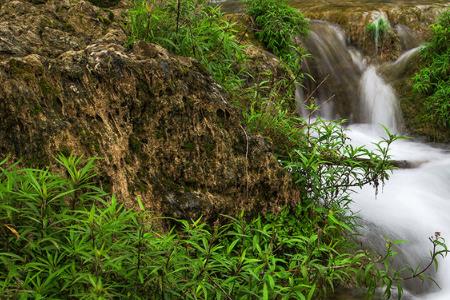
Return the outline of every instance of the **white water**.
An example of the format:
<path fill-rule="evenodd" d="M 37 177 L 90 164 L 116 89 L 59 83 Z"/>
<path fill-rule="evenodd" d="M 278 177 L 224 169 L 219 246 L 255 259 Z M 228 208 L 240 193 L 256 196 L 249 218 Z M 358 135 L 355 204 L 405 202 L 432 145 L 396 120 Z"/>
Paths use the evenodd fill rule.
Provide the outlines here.
<path fill-rule="evenodd" d="M 438 232 L 450 242 L 450 152 L 423 143 L 405 140 L 395 141 L 391 148 L 392 159 L 405 160 L 418 164 L 418 168 L 396 170 L 376 197 L 374 188 L 367 186 L 353 195 L 352 209 L 361 216 L 365 223 L 362 233 L 366 238 L 366 242 L 372 246 L 382 248 L 384 244 L 384 238 L 408 240 L 408 244 L 400 246 L 400 253 L 403 259 L 400 263 L 414 266 L 425 266 L 429 261 L 432 245 L 428 238 Z M 349 54 L 362 73 L 359 84 L 360 98 L 357 108 L 353 107 L 353 111 L 360 111 L 364 124 L 353 124 L 348 127 L 348 134 L 354 144 L 359 145 L 365 145 L 369 148 L 374 148 L 373 143 L 379 141 L 383 135 L 382 125 L 387 127 L 393 132 L 398 132 L 401 127 L 401 114 L 397 98 L 393 89 L 378 73 L 376 67 L 365 63 L 360 54 L 353 49 L 348 48 Z M 440 285 L 441 289 L 434 287 L 427 290 L 419 287 L 415 288 L 421 282 L 413 282 L 406 287 L 411 289 L 410 298 L 417 299 L 450 300 L 450 257 L 445 260 L 440 260 L 438 273 L 432 273 L 434 278 Z M 408 61 L 419 49 L 413 49 L 402 56 L 388 67 L 392 69 L 404 68 Z"/>
<path fill-rule="evenodd" d="M 365 234 L 370 234 L 371 229 L 375 228 L 385 234 L 385 238 L 409 240 L 409 243 L 401 247 L 403 253 L 411 266 L 425 265 L 429 260 L 432 244 L 427 238 L 439 232 L 450 241 L 450 152 L 422 143 L 402 140 L 394 143 L 390 152 L 393 159 L 420 163 L 419 167 L 412 169 L 403 169 L 394 171 L 390 179 L 376 197 L 373 187 L 366 187 L 354 195 L 353 211 L 358 211 L 363 220 L 367 221 L 370 225 L 365 228 Z M 379 141 L 382 131 L 380 124 L 397 133 L 400 122 L 399 104 L 392 87 L 388 84 L 378 75 L 374 66 L 369 66 L 363 74 L 360 82 L 361 98 L 361 106 L 369 124 L 354 124 L 349 127 L 348 133 L 353 143 L 370 147 L 373 142 Z M 447 260 L 440 261 L 439 272 L 434 276 L 442 289 L 428 294 L 417 295 L 415 299 L 450 299 L 450 262 Z"/>
<path fill-rule="evenodd" d="M 381 231 L 386 238 L 407 240 L 410 242 L 401 247 L 407 259 L 408 263 L 414 266 L 426 264 L 432 245 L 428 238 L 439 232 L 450 241 L 450 154 L 442 150 L 422 143 L 407 141 L 398 141 L 392 146 L 391 153 L 394 159 L 422 162 L 419 168 L 396 170 L 376 197 L 373 187 L 366 187 L 353 196 L 354 201 L 351 208 L 370 224 L 364 229 L 366 235 L 370 234 L 373 228 Z M 450 257 L 445 260 L 440 260 L 439 271 L 435 277 L 442 290 L 426 295 L 418 295 L 415 299 L 450 299 Z M 368 145 L 379 140 L 378 136 L 373 133 L 377 131 L 369 126 L 356 124 L 349 127 L 348 133 L 353 143 L 361 145 Z"/>
<path fill-rule="evenodd" d="M 362 115 L 364 119 L 371 124 L 384 125 L 395 133 L 399 131 L 397 127 L 400 122 L 399 106 L 394 92 L 391 86 L 385 83 L 385 81 L 378 75 L 375 66 L 369 66 L 364 72 L 361 78 L 360 86 L 361 96 L 360 94 Z"/>

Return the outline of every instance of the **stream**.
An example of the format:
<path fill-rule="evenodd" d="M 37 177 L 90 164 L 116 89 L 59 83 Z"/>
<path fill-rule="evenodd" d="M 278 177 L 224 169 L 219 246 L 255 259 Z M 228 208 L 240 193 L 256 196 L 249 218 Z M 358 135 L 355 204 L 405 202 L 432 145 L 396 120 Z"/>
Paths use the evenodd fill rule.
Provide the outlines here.
<path fill-rule="evenodd" d="M 450 154 L 448 150 L 413 140 L 398 140 L 392 145 L 391 154 L 393 159 L 410 161 L 416 168 L 396 170 L 377 195 L 374 188 L 367 186 L 353 194 L 352 210 L 358 214 L 364 222 L 362 230 L 362 240 L 365 245 L 382 253 L 386 239 L 394 240 L 399 239 L 409 241 L 397 249 L 399 253 L 395 266 L 425 266 L 430 258 L 431 243 L 428 238 L 437 232 L 450 241 Z M 399 103 L 392 86 L 381 77 L 378 71 L 378 66 L 370 64 L 357 49 L 347 45 L 344 32 L 336 25 L 321 21 L 312 21 L 311 26 L 311 33 L 304 43 L 314 59 L 309 61 L 307 67 L 315 78 L 326 78 L 330 79 L 317 89 L 316 97 L 321 107 L 321 117 L 330 118 L 345 117 L 352 121 L 348 128 L 347 132 L 353 144 L 373 148 L 373 143 L 378 141 L 384 136 L 383 124 L 392 132 L 402 134 L 402 116 Z M 440 260 L 438 272 L 434 275 L 430 273 L 439 284 L 441 289 L 427 282 L 423 283 L 419 280 L 409 280 L 406 284 L 406 299 L 450 299 L 450 261 Z M 407 51 L 395 61 L 382 67 L 394 69 L 406 66 L 414 59 L 419 47 Z M 299 90 L 297 94 L 298 107 L 301 114 L 306 114 L 303 103 L 307 91 Z M 305 87 L 318 84 L 306 82 Z"/>
<path fill-rule="evenodd" d="M 409 241 L 397 249 L 399 254 L 394 266 L 408 265 L 422 267 L 428 264 L 433 246 L 428 238 L 438 233 L 450 242 L 450 152 L 446 145 L 436 146 L 413 139 L 395 141 L 391 148 L 392 158 L 396 160 L 407 160 L 417 166 L 413 168 L 396 170 L 377 195 L 372 187 L 367 186 L 353 194 L 352 210 L 360 216 L 364 223 L 361 231 L 363 244 L 373 249 L 384 251 L 386 239 L 394 240 L 399 239 Z M 419 47 L 408 49 L 395 61 L 380 66 L 369 62 L 359 50 L 349 45 L 346 35 L 340 27 L 322 20 L 312 20 L 310 35 L 302 42 L 313 57 L 305 63 L 304 68 L 315 78 L 316 82 L 305 82 L 304 87 L 297 90 L 297 106 L 300 114 L 307 115 L 303 101 L 312 89 L 321 108 L 320 115 L 326 119 L 345 118 L 350 121 L 347 132 L 354 145 L 365 145 L 369 148 L 383 137 L 384 131 L 380 125 L 386 126 L 391 132 L 408 135 L 403 130 L 402 115 L 396 93 L 390 82 L 381 76 L 380 69 L 390 70 L 390 74 L 402 73 L 400 68 L 407 68 L 419 51 Z M 440 288 L 428 281 L 410 280 L 406 282 L 404 299 L 433 299 L 446 300 L 450 299 L 450 258 L 440 260 L 437 272 L 432 268 L 428 271 L 438 283 Z M 293 5 L 302 9 L 353 9 L 370 11 L 381 5 L 386 6 L 440 3 L 440 1 L 355 1 L 319 0 L 317 1 L 290 1 Z M 225 1 L 224 6 L 227 11 L 238 11 L 241 7 L 240 1 Z M 364 299 L 364 296 L 353 298 L 348 295 L 338 299 Z"/>

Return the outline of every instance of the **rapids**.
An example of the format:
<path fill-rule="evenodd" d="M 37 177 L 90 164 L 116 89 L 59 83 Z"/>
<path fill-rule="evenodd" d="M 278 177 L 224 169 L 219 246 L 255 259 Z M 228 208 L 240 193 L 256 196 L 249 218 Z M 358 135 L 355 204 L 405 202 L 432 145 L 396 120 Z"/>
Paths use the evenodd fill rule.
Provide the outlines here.
<path fill-rule="evenodd" d="M 404 131 L 399 103 L 392 85 L 397 80 L 402 77 L 416 57 L 420 49 L 420 42 L 411 29 L 403 25 L 397 25 L 393 28 L 398 35 L 403 53 L 396 61 L 376 65 L 369 63 L 371 57 L 365 58 L 361 50 L 349 45 L 349 38 L 338 25 L 321 20 L 312 20 L 310 34 L 302 43 L 310 52 L 312 58 L 306 61 L 303 68 L 314 77 L 315 81 L 310 80 L 303 83 L 303 88 L 298 88 L 296 94 L 297 107 L 299 114 L 306 115 L 304 100 L 314 96 L 321 108 L 318 114 L 327 119 L 344 118 L 348 120 L 347 134 L 355 145 L 365 145 L 370 148 L 384 136 L 384 125 L 392 132 L 407 135 Z M 385 248 L 385 239 L 397 239 L 408 240 L 407 244 L 399 246 L 396 266 L 408 265 L 424 267 L 429 261 L 432 245 L 428 239 L 438 231 L 450 243 L 450 147 L 426 144 L 414 139 L 396 141 L 391 147 L 391 157 L 396 160 L 406 160 L 417 164 L 416 168 L 396 170 L 377 195 L 372 187 L 367 186 L 353 194 L 352 210 L 358 214 L 364 222 L 361 232 L 364 245 L 381 251 Z M 291 0 L 290 4 L 302 10 L 307 16 L 319 13 L 324 16 L 335 14 L 339 16 L 361 14 L 386 9 L 397 13 L 400 18 L 404 8 L 425 9 L 432 6 L 448 7 L 448 1 L 434 0 L 407 1 L 391 0 L 314 0 Z M 443 260 L 439 259 L 439 269 L 427 271 L 439 283 L 440 288 L 430 283 L 423 283 L 418 280 L 411 280 L 406 283 L 406 291 L 404 299 L 419 299 L 446 300 L 450 299 L 450 256 Z M 242 10 L 242 2 L 235 0 L 214 0 L 222 4 L 225 11 L 238 12 Z M 350 293 L 338 299 L 364 299 L 364 296 L 353 297 Z"/>
<path fill-rule="evenodd" d="M 405 160 L 419 164 L 416 168 L 395 170 L 378 195 L 373 188 L 368 186 L 354 193 L 352 208 L 364 221 L 362 232 L 362 242 L 368 246 L 382 251 L 386 238 L 393 240 L 397 239 L 408 240 L 407 244 L 399 246 L 399 255 L 395 265 L 425 266 L 429 259 L 432 245 L 428 238 L 438 232 L 450 241 L 450 151 L 413 140 L 399 140 L 392 145 L 390 154 L 394 160 Z M 312 26 L 312 32 L 304 43 L 313 56 L 321 58 L 309 61 L 309 69 L 314 70 L 313 77 L 320 79 L 326 78 L 332 81 L 336 78 L 341 81 L 336 85 L 336 81 L 318 86 L 319 81 L 306 83 L 306 89 L 317 89 L 317 100 L 329 107 L 322 116 L 328 118 L 345 117 L 352 121 L 346 131 L 355 145 L 365 145 L 370 148 L 384 136 L 383 125 L 393 132 L 402 134 L 402 121 L 400 107 L 394 90 L 387 80 L 380 75 L 379 66 L 368 64 L 356 49 L 347 46 L 342 31 L 335 25 L 321 21 Z M 411 280 L 406 283 L 407 299 L 450 299 L 450 260 L 440 260 L 438 272 L 428 271 L 440 285 L 440 289 L 428 283 L 423 284 L 417 280 Z M 396 61 L 382 67 L 386 70 L 390 69 L 393 74 L 396 69 L 407 67 L 418 51 L 417 47 L 406 52 Z M 358 93 L 354 99 L 345 99 L 345 93 L 336 92 L 337 97 L 332 101 L 344 101 L 333 105 L 325 101 L 333 91 L 334 85 Z M 297 96 L 301 113 L 305 113 L 301 102 L 308 91 L 298 91 Z M 350 86 L 342 87 L 344 78 L 353 78 Z M 352 65 L 343 70 L 339 65 L 343 62 Z M 351 74 L 343 74 L 343 72 L 354 72 Z M 349 56 L 353 60 L 349 63 Z"/>

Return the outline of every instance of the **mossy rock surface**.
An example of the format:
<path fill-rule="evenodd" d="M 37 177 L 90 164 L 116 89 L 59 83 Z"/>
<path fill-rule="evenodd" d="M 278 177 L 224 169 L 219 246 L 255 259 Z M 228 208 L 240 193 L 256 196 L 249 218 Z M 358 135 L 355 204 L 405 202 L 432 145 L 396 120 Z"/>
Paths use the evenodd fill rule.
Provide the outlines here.
<path fill-rule="evenodd" d="M 91 3 L 99 7 L 103 7 L 105 8 L 112 7 L 116 5 L 121 1 L 119 0 L 89 0 Z"/>
<path fill-rule="evenodd" d="M 51 164 L 58 152 L 101 158 L 97 170 L 101 177 L 101 184 L 129 206 L 136 205 L 135 197 L 141 197 L 149 209 L 167 216 L 196 218 L 201 215 L 211 219 L 220 214 L 230 215 L 245 210 L 251 213 L 272 210 L 299 200 L 299 194 L 292 184 L 290 175 L 280 166 L 269 145 L 261 137 L 253 136 L 241 124 L 240 114 L 230 105 L 232 101 L 195 60 L 173 55 L 159 46 L 146 43 L 137 44 L 130 48 L 125 47 L 127 40 L 120 17 L 127 14 L 125 9 L 117 8 L 114 19 L 108 16 L 108 12 L 86 1 L 47 0 L 45 4 L 31 4 L 27 0 L 0 1 L 0 19 L 2 36 L 0 43 L 0 159 L 7 156 L 40 166 Z M 106 17 L 111 22 L 102 22 Z"/>

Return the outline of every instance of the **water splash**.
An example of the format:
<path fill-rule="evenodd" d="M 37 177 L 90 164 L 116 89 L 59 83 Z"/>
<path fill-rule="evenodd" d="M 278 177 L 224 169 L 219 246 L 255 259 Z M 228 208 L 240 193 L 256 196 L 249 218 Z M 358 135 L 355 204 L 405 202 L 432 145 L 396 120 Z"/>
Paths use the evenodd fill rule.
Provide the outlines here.
<path fill-rule="evenodd" d="M 421 143 L 410 141 L 398 141 L 390 148 L 393 159 L 413 161 L 421 163 L 419 167 L 412 169 L 404 169 L 395 171 L 385 185 L 382 192 L 375 196 L 375 192 L 372 187 L 367 186 L 353 195 L 352 209 L 358 213 L 366 223 L 362 233 L 365 237 L 365 244 L 380 250 L 384 247 L 384 237 L 407 240 L 408 244 L 400 246 L 398 265 L 424 266 L 430 260 L 429 252 L 433 246 L 427 239 L 437 231 L 449 240 L 450 234 L 450 184 L 450 152 Z M 416 295 L 412 299 L 426 299 L 445 300 L 450 299 L 450 263 L 447 259 L 443 260 L 439 259 L 439 269 L 435 279 L 443 289 L 440 290 L 429 282 L 424 285 L 419 281 L 406 282 L 406 288 Z M 365 145 L 370 148 L 373 142 L 378 140 L 371 127 L 356 124 L 349 127 L 348 135 L 355 145 Z"/>

